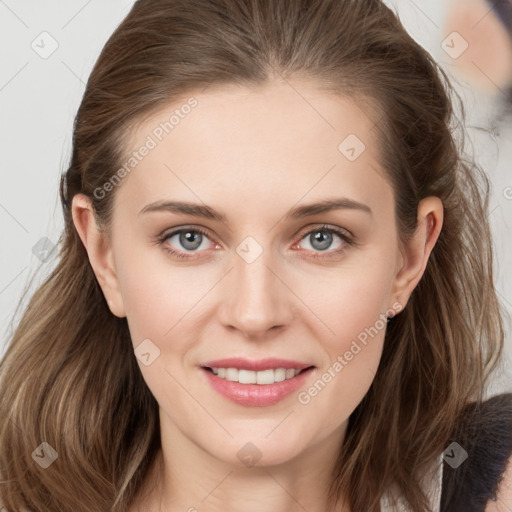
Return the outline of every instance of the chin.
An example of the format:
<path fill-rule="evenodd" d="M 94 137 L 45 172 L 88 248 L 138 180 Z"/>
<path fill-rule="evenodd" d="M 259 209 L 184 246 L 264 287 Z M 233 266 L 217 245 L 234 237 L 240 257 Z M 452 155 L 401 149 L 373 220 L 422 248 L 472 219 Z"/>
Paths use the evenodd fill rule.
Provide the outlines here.
<path fill-rule="evenodd" d="M 276 466 L 288 463 L 294 460 L 301 453 L 307 448 L 296 441 L 295 436 L 277 436 L 273 439 L 265 438 L 265 435 L 252 436 L 245 434 L 243 438 L 239 437 L 217 446 L 210 453 L 217 458 L 231 465 L 242 467 L 262 467 Z"/>

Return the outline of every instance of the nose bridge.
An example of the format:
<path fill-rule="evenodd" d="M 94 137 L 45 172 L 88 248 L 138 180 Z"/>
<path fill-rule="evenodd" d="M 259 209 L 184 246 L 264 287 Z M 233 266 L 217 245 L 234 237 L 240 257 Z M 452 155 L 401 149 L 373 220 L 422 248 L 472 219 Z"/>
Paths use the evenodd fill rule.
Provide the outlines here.
<path fill-rule="evenodd" d="M 238 246 L 234 255 L 234 267 L 224 308 L 224 325 L 230 325 L 251 336 L 259 336 L 273 327 L 285 325 L 289 322 L 292 316 L 291 307 L 286 287 L 275 274 L 271 248 L 265 248 L 252 237 L 247 237 Z"/>

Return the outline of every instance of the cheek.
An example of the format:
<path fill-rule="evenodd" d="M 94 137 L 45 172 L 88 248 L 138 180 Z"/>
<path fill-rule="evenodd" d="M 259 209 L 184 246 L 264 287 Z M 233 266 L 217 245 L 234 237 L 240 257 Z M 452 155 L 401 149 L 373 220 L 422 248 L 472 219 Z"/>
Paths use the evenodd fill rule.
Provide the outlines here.
<path fill-rule="evenodd" d="M 187 314 L 193 310 L 197 316 L 196 308 L 205 292 L 212 286 L 207 284 L 212 282 L 211 275 L 203 269 L 184 266 L 180 267 L 168 260 L 163 249 L 138 250 L 131 247 L 122 252 L 123 256 L 116 265 L 122 297 L 134 344 L 135 346 L 143 339 L 148 338 L 158 340 L 164 340 L 168 339 L 181 328 L 181 323 L 188 321 Z"/>
<path fill-rule="evenodd" d="M 364 338 L 364 334 L 368 329 L 376 326 L 378 330 L 382 330 L 382 315 L 385 315 L 390 303 L 393 276 L 391 270 L 392 266 L 383 253 L 382 260 L 371 262 L 366 258 L 361 258 L 357 264 L 353 264 L 346 268 L 342 267 L 323 278 L 316 277 L 303 282 L 300 289 L 301 296 L 306 297 L 306 303 L 324 325 L 322 336 L 331 356 L 345 351 L 352 340 L 358 337 Z"/>
<path fill-rule="evenodd" d="M 388 296 L 385 288 L 379 288 L 373 281 L 366 286 L 361 281 L 357 287 L 347 286 L 343 291 L 335 295 L 324 297 L 325 303 L 324 313 L 325 323 L 329 325 L 330 330 L 323 338 L 323 348 L 328 354 L 327 367 L 331 374 L 342 375 L 337 381 L 343 380 L 345 389 L 364 387 L 369 383 L 364 377 L 376 372 L 380 359 L 387 322 L 385 316 Z M 340 363 L 333 367 L 334 362 Z"/>
<path fill-rule="evenodd" d="M 345 281 L 344 285 L 335 293 L 323 295 L 323 320 L 333 332 L 323 329 L 324 334 L 320 337 L 322 349 L 326 354 L 325 363 L 317 370 L 317 374 L 310 386 L 301 390 L 296 398 L 307 416 L 317 418 L 326 434 L 338 427 L 340 423 L 348 418 L 367 393 L 373 381 L 380 362 L 387 323 L 385 316 L 388 302 L 388 289 L 385 282 L 377 283 L 371 279 L 359 280 L 353 283 Z"/>
<path fill-rule="evenodd" d="M 362 258 L 349 269 L 342 269 L 327 281 L 309 283 L 308 303 L 322 321 L 322 327 L 317 330 L 316 335 L 326 356 L 324 365 L 319 370 L 313 386 L 303 390 L 298 397 L 300 404 L 309 406 L 319 415 L 328 410 L 335 413 L 324 419 L 326 429 L 333 428 L 340 418 L 346 418 L 355 408 L 367 392 L 377 371 L 381 356 L 387 323 L 385 316 L 390 302 L 390 292 L 392 280 L 391 265 L 383 250 L 380 258 L 371 260 Z"/>
<path fill-rule="evenodd" d="M 191 333 L 202 307 L 201 298 L 210 287 L 210 278 L 203 272 L 195 270 L 190 267 L 178 267 L 167 261 L 164 253 L 154 257 L 158 250 L 145 251 L 134 249 L 125 250 L 125 255 L 117 266 L 118 276 L 126 312 L 131 339 L 143 378 L 157 401 L 166 410 L 193 411 L 198 415 L 202 414 L 200 410 L 196 410 L 197 404 L 188 400 L 179 383 L 184 381 L 183 367 L 187 352 L 193 344 Z M 140 354 L 150 352 L 150 362 L 145 366 Z M 186 387 L 195 394 L 194 381 Z M 175 396 L 181 397 L 176 406 Z"/>

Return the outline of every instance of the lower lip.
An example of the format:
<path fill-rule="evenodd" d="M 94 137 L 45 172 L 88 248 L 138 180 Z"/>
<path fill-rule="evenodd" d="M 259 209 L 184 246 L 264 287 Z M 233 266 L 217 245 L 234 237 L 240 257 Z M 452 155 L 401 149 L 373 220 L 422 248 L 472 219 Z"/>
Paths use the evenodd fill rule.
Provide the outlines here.
<path fill-rule="evenodd" d="M 301 373 L 294 377 L 277 383 L 264 385 L 252 384 L 243 384 L 218 377 L 210 371 L 201 367 L 202 372 L 205 373 L 212 387 L 219 393 L 225 397 L 238 404 L 251 407 L 258 407 L 269 406 L 277 403 L 291 394 L 304 384 L 315 368 L 311 367 L 302 371 Z"/>

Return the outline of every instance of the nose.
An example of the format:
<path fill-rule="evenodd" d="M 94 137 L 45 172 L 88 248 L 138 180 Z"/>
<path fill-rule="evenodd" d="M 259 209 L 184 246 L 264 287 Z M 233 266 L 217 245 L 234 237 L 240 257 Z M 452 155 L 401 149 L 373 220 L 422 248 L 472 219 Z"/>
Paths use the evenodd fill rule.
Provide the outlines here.
<path fill-rule="evenodd" d="M 235 253 L 234 268 L 226 281 L 224 290 L 225 296 L 219 311 L 221 322 L 227 328 L 232 330 L 236 329 L 245 337 L 251 339 L 262 339 L 271 329 L 278 330 L 289 325 L 293 317 L 292 302 L 293 294 L 287 286 L 286 280 L 274 268 L 265 250 L 256 260 L 249 263 Z"/>

